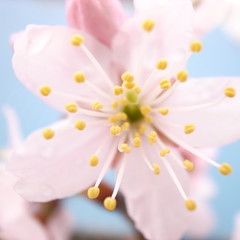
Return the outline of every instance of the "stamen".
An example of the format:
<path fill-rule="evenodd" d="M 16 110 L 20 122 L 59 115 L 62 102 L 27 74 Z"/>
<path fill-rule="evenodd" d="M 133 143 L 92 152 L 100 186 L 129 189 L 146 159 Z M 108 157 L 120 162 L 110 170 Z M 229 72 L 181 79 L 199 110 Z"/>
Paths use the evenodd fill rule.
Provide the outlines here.
<path fill-rule="evenodd" d="M 188 76 L 188 71 L 187 70 L 184 70 L 180 71 L 177 75 L 177 79 L 181 82 L 185 82 L 187 80 Z"/>
<path fill-rule="evenodd" d="M 168 154 L 170 153 L 170 149 L 169 148 L 165 148 L 160 151 L 160 156 L 163 157 L 167 154 Z"/>
<path fill-rule="evenodd" d="M 123 106 L 128 104 L 128 100 L 126 99 L 121 99 L 120 102 L 121 105 Z"/>
<path fill-rule="evenodd" d="M 87 194 L 89 199 L 96 199 L 99 195 L 100 191 L 99 187 L 91 187 L 90 189 L 89 187 Z"/>
<path fill-rule="evenodd" d="M 171 84 L 170 80 L 166 78 L 167 79 L 162 79 L 159 84 L 161 88 L 162 89 L 166 89 L 170 88 L 172 84 Z"/>
<path fill-rule="evenodd" d="M 74 35 L 71 39 L 71 43 L 75 46 L 79 46 L 83 43 L 84 39 L 81 35 L 75 34 L 77 35 Z"/>
<path fill-rule="evenodd" d="M 202 43 L 199 41 L 193 41 L 191 44 L 190 49 L 192 52 L 197 53 L 201 51 L 202 49 Z"/>
<path fill-rule="evenodd" d="M 134 80 L 134 75 L 129 72 L 126 72 L 122 74 L 121 78 L 123 82 L 133 82 Z"/>
<path fill-rule="evenodd" d="M 147 114 L 144 118 L 144 120 L 148 123 L 152 123 L 152 118 L 148 115 Z"/>
<path fill-rule="evenodd" d="M 91 62 L 96 68 L 99 73 L 103 78 L 107 84 L 108 84 L 111 89 L 113 89 L 113 84 L 111 80 L 105 72 L 99 63 L 96 59 L 87 48 L 84 44 L 81 44 L 81 48 L 85 54 Z"/>
<path fill-rule="evenodd" d="M 161 174 L 160 173 L 160 168 L 158 164 L 154 163 L 153 165 L 152 163 L 153 170 L 154 168 L 154 173 L 157 175 Z"/>
<path fill-rule="evenodd" d="M 136 85 L 134 81 L 130 82 L 125 81 L 123 84 L 123 86 L 127 89 L 133 89 L 135 86 Z"/>
<path fill-rule="evenodd" d="M 114 89 L 114 94 L 117 96 L 123 93 L 124 91 L 124 89 L 120 86 L 115 86 Z"/>
<path fill-rule="evenodd" d="M 75 128 L 79 130 L 84 130 L 86 126 L 86 122 L 82 120 L 76 120 L 75 124 Z"/>
<path fill-rule="evenodd" d="M 118 102 L 114 100 L 111 105 L 113 109 L 116 109 L 118 106 Z"/>
<path fill-rule="evenodd" d="M 89 162 L 90 166 L 92 166 L 93 167 L 98 165 L 99 161 L 98 157 L 96 155 L 92 155 Z"/>
<path fill-rule="evenodd" d="M 116 115 L 117 120 L 119 120 L 124 121 L 128 119 L 126 118 L 128 118 L 126 113 L 122 112 L 118 112 Z"/>
<path fill-rule="evenodd" d="M 140 94 L 141 90 L 141 88 L 137 85 L 135 85 L 133 89 L 137 94 Z"/>
<path fill-rule="evenodd" d="M 224 91 L 225 95 L 226 96 L 231 98 L 235 96 L 236 92 L 234 88 L 232 87 L 226 87 Z"/>
<path fill-rule="evenodd" d="M 76 113 L 78 109 L 78 107 L 76 103 L 71 102 L 67 104 L 66 103 L 65 109 L 70 113 Z"/>
<path fill-rule="evenodd" d="M 189 134 L 195 131 L 196 128 L 194 124 L 188 123 L 190 124 L 186 124 L 184 127 L 184 130 L 185 134 Z"/>
<path fill-rule="evenodd" d="M 109 211 L 114 211 L 116 207 L 117 204 L 116 199 L 109 197 L 107 197 L 104 201 L 104 205 L 105 209 L 107 209 Z"/>
<path fill-rule="evenodd" d="M 150 132 L 150 134 L 148 136 L 149 144 L 152 145 L 157 142 L 157 133 L 154 131 Z"/>
<path fill-rule="evenodd" d="M 131 148 L 129 147 L 127 143 L 122 143 L 120 147 L 120 150 L 126 153 L 130 153 L 131 152 Z"/>
<path fill-rule="evenodd" d="M 138 131 L 139 131 L 140 134 L 142 134 L 146 131 L 147 127 L 145 124 L 141 124 Z"/>
<path fill-rule="evenodd" d="M 92 108 L 95 110 L 99 110 L 103 108 L 103 105 L 100 103 L 96 101 L 92 103 Z"/>
<path fill-rule="evenodd" d="M 119 190 L 120 185 L 123 177 L 126 165 L 126 157 L 124 156 L 122 160 L 121 165 L 119 171 L 117 175 L 117 177 L 114 189 L 111 197 L 114 199 L 115 199 Z"/>
<path fill-rule="evenodd" d="M 48 140 L 54 137 L 55 133 L 52 129 L 48 128 L 47 128 L 45 129 L 44 129 L 43 133 L 43 137 Z"/>
<path fill-rule="evenodd" d="M 135 148 L 139 148 L 141 144 L 141 138 L 137 136 L 135 137 L 134 137 L 133 141 L 133 145 Z"/>
<path fill-rule="evenodd" d="M 114 116 L 110 116 L 108 119 L 109 122 L 112 123 L 117 123 L 118 120 L 115 114 Z"/>
<path fill-rule="evenodd" d="M 74 73 L 74 77 L 73 75 L 74 80 L 78 83 L 82 83 L 85 82 L 85 76 L 83 72 L 78 72 Z"/>
<path fill-rule="evenodd" d="M 186 171 L 192 172 L 194 169 L 194 163 L 188 160 L 184 160 L 183 162 L 183 166 L 188 170 Z"/>
<path fill-rule="evenodd" d="M 156 66 L 157 69 L 161 70 L 165 70 L 166 69 L 168 64 L 167 60 L 163 59 L 159 60 Z"/>
<path fill-rule="evenodd" d="M 51 92 L 52 91 L 50 87 L 46 85 L 42 86 L 40 89 L 40 93 L 44 96 L 48 96 Z"/>
<path fill-rule="evenodd" d="M 128 122 L 124 122 L 121 126 L 121 131 L 123 132 L 124 131 L 130 127 L 130 123 Z"/>
<path fill-rule="evenodd" d="M 152 110 L 150 106 L 148 105 L 143 105 L 145 106 L 141 106 L 140 110 L 143 115 L 147 115 L 147 114 L 151 113 Z"/>
<path fill-rule="evenodd" d="M 168 108 L 164 108 L 160 107 L 158 110 L 158 112 L 162 115 L 167 115 L 169 111 Z"/>
<path fill-rule="evenodd" d="M 195 210 L 197 206 L 195 202 L 196 201 L 190 200 L 189 199 L 185 201 L 185 204 L 188 210 L 191 211 Z"/>
<path fill-rule="evenodd" d="M 232 173 L 232 169 L 230 165 L 227 163 L 222 163 L 218 169 L 220 173 L 226 176 Z"/>
<path fill-rule="evenodd" d="M 142 24 L 143 31 L 144 30 L 148 32 L 151 32 L 155 25 L 155 22 L 154 21 L 150 19 L 146 19 Z"/>
<path fill-rule="evenodd" d="M 115 125 L 111 127 L 110 130 L 111 134 L 115 136 L 121 132 L 121 127 L 117 126 L 119 125 Z"/>

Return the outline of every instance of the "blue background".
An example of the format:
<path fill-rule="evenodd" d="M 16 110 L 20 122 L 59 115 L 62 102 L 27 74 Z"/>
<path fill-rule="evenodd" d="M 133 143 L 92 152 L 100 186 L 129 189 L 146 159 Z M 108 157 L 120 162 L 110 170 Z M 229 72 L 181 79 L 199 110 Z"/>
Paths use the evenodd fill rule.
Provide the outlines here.
<path fill-rule="evenodd" d="M 64 1 L 56 0 L 49 1 L 45 0 L 0 0 L 0 84 L 0 108 L 7 104 L 11 106 L 15 109 L 20 120 L 23 133 L 25 137 L 34 130 L 56 121 L 59 117 L 59 113 L 48 106 L 23 87 L 14 75 L 11 64 L 12 51 L 9 44 L 9 38 L 10 34 L 23 29 L 29 24 L 66 25 Z M 238 186 L 240 179 L 240 141 L 220 149 L 218 162 L 229 162 L 232 166 L 234 170 L 233 174 L 228 177 L 222 177 L 214 167 L 210 169 L 209 174 L 218 186 L 218 193 L 211 203 L 217 216 L 218 221 L 212 236 L 218 239 L 225 239 L 229 237 L 232 230 L 234 217 L 237 211 L 240 211 L 240 194 Z M 220 29 L 217 29 L 207 35 L 203 38 L 204 51 L 198 55 L 194 55 L 189 63 L 188 68 L 191 76 L 240 76 L 240 50 L 239 46 L 227 37 Z M 76 198 L 69 199 L 66 203 L 73 213 L 76 219 L 80 232 L 93 227 L 97 230 L 105 232 L 132 233 L 131 228 L 123 217 L 116 213 L 109 213 L 99 208 L 94 204 L 84 199 L 80 199 Z M 0 147 L 4 147 L 8 145 L 8 140 L 6 122 L 1 110 L 0 113 Z"/>

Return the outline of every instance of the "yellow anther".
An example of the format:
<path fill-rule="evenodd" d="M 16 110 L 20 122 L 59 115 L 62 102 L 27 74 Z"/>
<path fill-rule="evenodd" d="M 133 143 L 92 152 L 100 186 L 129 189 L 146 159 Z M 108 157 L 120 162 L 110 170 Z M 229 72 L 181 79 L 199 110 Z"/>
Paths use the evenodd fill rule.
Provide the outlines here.
<path fill-rule="evenodd" d="M 80 46 L 84 40 L 84 38 L 80 35 L 77 34 L 75 35 L 71 38 L 71 43 L 75 46 Z"/>
<path fill-rule="evenodd" d="M 144 118 L 144 120 L 148 123 L 152 123 L 152 118 L 148 115 L 147 114 Z"/>
<path fill-rule="evenodd" d="M 127 105 L 128 104 L 128 100 L 126 99 L 121 99 L 120 102 L 121 105 Z"/>
<path fill-rule="evenodd" d="M 77 112 L 78 108 L 77 104 L 72 102 L 71 102 L 67 104 L 66 104 L 65 108 L 68 112 L 73 113 Z"/>
<path fill-rule="evenodd" d="M 156 66 L 157 69 L 162 70 L 166 69 L 168 64 L 168 62 L 166 60 L 162 59 L 163 60 L 159 60 Z"/>
<path fill-rule="evenodd" d="M 151 113 L 152 110 L 150 106 L 148 105 L 144 105 L 146 106 L 141 106 L 140 110 L 143 115 L 147 115 L 147 114 Z"/>
<path fill-rule="evenodd" d="M 55 133 L 52 129 L 48 128 L 47 128 L 43 130 L 43 137 L 48 140 L 54 137 Z"/>
<path fill-rule="evenodd" d="M 191 44 L 190 49 L 192 52 L 196 52 L 196 53 L 201 51 L 202 49 L 202 43 L 199 41 L 193 41 Z"/>
<path fill-rule="evenodd" d="M 230 97 L 234 97 L 236 94 L 236 92 L 234 88 L 232 87 L 226 87 L 224 91 L 225 96 Z"/>
<path fill-rule="evenodd" d="M 139 132 L 135 132 L 134 137 L 135 139 L 137 137 L 141 139 L 141 134 Z"/>
<path fill-rule="evenodd" d="M 115 136 L 116 135 L 120 133 L 121 131 L 121 127 L 117 126 L 119 125 L 115 125 L 111 127 L 110 130 L 111 134 Z"/>
<path fill-rule="evenodd" d="M 109 120 L 110 123 L 117 123 L 118 120 L 116 116 L 114 115 L 115 116 L 110 116 L 108 120 Z"/>
<path fill-rule="evenodd" d="M 97 198 L 99 196 L 100 190 L 98 187 L 93 187 L 89 188 L 87 193 L 88 197 L 88 198 L 93 199 Z"/>
<path fill-rule="evenodd" d="M 149 143 L 152 145 L 153 144 L 157 142 L 157 133 L 154 131 L 152 131 L 148 136 Z"/>
<path fill-rule="evenodd" d="M 40 89 L 40 93 L 44 96 L 48 96 L 51 92 L 52 91 L 50 87 L 46 85 L 42 86 Z"/>
<path fill-rule="evenodd" d="M 138 94 L 141 92 L 141 88 L 137 85 L 136 84 L 133 88 L 134 91 Z"/>
<path fill-rule="evenodd" d="M 121 126 L 121 131 L 124 131 L 129 128 L 130 124 L 129 122 L 124 122 Z"/>
<path fill-rule="evenodd" d="M 96 155 L 92 155 L 89 162 L 90 166 L 92 166 L 93 167 L 98 165 L 99 160 L 97 156 Z"/>
<path fill-rule="evenodd" d="M 111 105 L 113 109 L 116 109 L 118 106 L 118 102 L 117 101 L 113 101 Z"/>
<path fill-rule="evenodd" d="M 162 79 L 159 84 L 162 89 L 166 89 L 170 88 L 172 84 L 171 83 L 169 79 Z"/>
<path fill-rule="evenodd" d="M 165 148 L 160 151 L 160 156 L 163 157 L 167 154 L 168 154 L 170 153 L 170 149 L 169 148 Z"/>
<path fill-rule="evenodd" d="M 142 28 L 146 31 L 149 32 L 154 28 L 155 22 L 154 21 L 150 19 L 146 19 L 142 24 Z"/>
<path fill-rule="evenodd" d="M 83 72 L 78 72 L 74 73 L 74 77 L 73 75 L 74 80 L 78 83 L 83 83 L 85 80 L 85 76 Z"/>
<path fill-rule="evenodd" d="M 109 211 L 114 211 L 116 207 L 117 203 L 116 199 L 109 197 L 107 197 L 104 201 L 104 205 L 105 209 L 107 209 Z"/>
<path fill-rule="evenodd" d="M 85 129 L 86 125 L 85 121 L 81 120 L 76 120 L 75 124 L 75 128 L 79 129 L 77 130 L 81 130 Z"/>
<path fill-rule="evenodd" d="M 221 174 L 226 176 L 232 173 L 232 169 L 230 165 L 227 163 L 222 163 L 220 167 L 218 169 Z"/>
<path fill-rule="evenodd" d="M 123 73 L 121 77 L 122 81 L 127 82 L 132 82 L 134 79 L 134 75 L 129 72 L 124 72 L 126 73 Z"/>
<path fill-rule="evenodd" d="M 119 120 L 123 121 L 127 120 L 127 114 L 123 112 L 118 112 L 116 115 L 117 120 Z"/>
<path fill-rule="evenodd" d="M 188 170 L 186 171 L 192 172 L 194 169 L 194 163 L 188 160 L 184 160 L 183 162 L 183 166 L 186 166 L 184 167 Z"/>
<path fill-rule="evenodd" d="M 190 200 L 189 199 L 185 201 L 186 208 L 190 211 L 191 211 L 195 210 L 197 206 L 195 202 L 196 201 Z"/>
<path fill-rule="evenodd" d="M 92 103 L 92 108 L 95 110 L 99 110 L 103 108 L 103 105 L 100 103 L 96 101 Z"/>
<path fill-rule="evenodd" d="M 167 115 L 169 111 L 168 108 L 164 108 L 160 107 L 158 110 L 161 115 Z"/>
<path fill-rule="evenodd" d="M 133 89 L 135 86 L 135 82 L 134 81 L 130 82 L 127 82 L 127 81 L 123 83 L 123 86 L 127 89 Z"/>
<path fill-rule="evenodd" d="M 190 134 L 195 131 L 196 128 L 194 124 L 188 123 L 190 124 L 186 124 L 184 127 L 184 130 L 185 134 Z"/>
<path fill-rule="evenodd" d="M 121 94 L 125 91 L 124 90 L 121 86 L 115 86 L 114 89 L 114 93 L 116 96 Z"/>
<path fill-rule="evenodd" d="M 120 148 L 123 152 L 128 153 L 132 152 L 131 151 L 131 148 L 127 145 L 129 144 L 123 143 L 122 143 Z"/>
<path fill-rule="evenodd" d="M 142 134 L 146 131 L 147 128 L 145 124 L 141 124 L 139 128 L 139 133 Z"/>
<path fill-rule="evenodd" d="M 152 164 L 153 169 L 155 174 L 158 175 L 160 174 L 160 168 L 158 164 L 154 163 L 155 164 Z"/>
<path fill-rule="evenodd" d="M 141 138 L 139 137 L 135 137 L 133 140 L 133 146 L 136 148 L 140 147 L 141 143 Z"/>
<path fill-rule="evenodd" d="M 179 73 L 178 71 L 177 78 L 180 82 L 185 82 L 187 80 L 188 76 L 188 71 L 186 70 L 181 70 Z"/>

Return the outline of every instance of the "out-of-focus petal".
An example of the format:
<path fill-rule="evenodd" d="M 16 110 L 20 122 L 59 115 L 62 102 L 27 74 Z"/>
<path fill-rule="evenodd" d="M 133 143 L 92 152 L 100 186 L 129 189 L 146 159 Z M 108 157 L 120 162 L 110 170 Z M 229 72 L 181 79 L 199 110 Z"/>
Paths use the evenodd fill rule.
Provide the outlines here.
<path fill-rule="evenodd" d="M 202 0 L 196 7 L 195 9 L 194 22 L 195 33 L 195 37 L 201 37 L 205 34 L 209 32 L 220 25 L 225 19 L 229 13 L 230 7 L 230 5 L 228 1 L 222 0 Z"/>
<path fill-rule="evenodd" d="M 55 136 L 49 140 L 44 139 L 42 135 L 42 130 L 37 131 L 30 135 L 19 150 L 14 152 L 7 166 L 7 170 L 21 178 L 15 186 L 15 190 L 26 199 L 30 201 L 47 201 L 72 195 L 84 190 L 95 182 L 107 157 L 113 158 L 116 150 L 115 139 L 111 139 L 110 133 L 108 128 L 103 126 L 98 127 L 92 126 L 87 127 L 82 131 L 74 129 L 74 121 L 71 125 L 68 119 L 50 127 L 55 130 Z M 89 162 L 91 155 L 95 154 L 101 143 L 102 135 L 110 140 L 99 154 L 99 164 L 95 167 L 90 167 Z M 107 148 L 111 141 L 111 148 Z M 109 131 L 109 135 L 105 134 Z"/>
<path fill-rule="evenodd" d="M 233 234 L 231 240 L 239 240 L 240 238 L 240 213 L 238 213 L 235 217 L 235 224 Z"/>
<path fill-rule="evenodd" d="M 217 78 L 210 78 L 190 79 L 186 83 L 180 84 L 176 90 L 172 94 L 162 105 L 169 107 L 169 114 L 165 117 L 163 122 L 160 117 L 156 118 L 159 124 L 158 125 L 166 134 L 170 134 L 175 136 L 194 147 L 216 147 L 228 144 L 239 139 L 240 133 L 240 126 L 239 124 L 240 114 L 238 110 L 240 101 L 240 82 L 239 78 L 229 77 L 221 77 Z M 236 96 L 232 98 L 225 97 L 224 92 L 225 88 L 229 86 L 235 88 Z M 197 128 L 192 134 L 184 134 L 184 126 L 189 123 L 194 124 Z M 216 103 L 209 107 L 201 107 L 209 103 Z M 197 109 L 195 110 L 188 110 L 188 107 Z"/>
<path fill-rule="evenodd" d="M 142 232 L 147 239 L 156 240 L 162 239 L 166 240 L 179 239 L 187 228 L 187 218 L 188 214 L 185 205 L 184 201 L 163 164 L 159 156 L 155 155 L 151 145 L 148 148 L 147 144 L 143 146 L 146 153 L 152 163 L 159 163 L 161 171 L 160 175 L 155 175 L 147 166 L 143 160 L 141 152 L 135 149 L 127 157 L 127 164 L 121 185 L 121 189 L 124 195 L 129 215 L 133 219 L 138 230 Z M 185 192 L 188 185 L 187 175 L 185 173 L 185 169 L 177 165 L 172 158 L 167 160 L 174 170 L 182 185 L 185 190 Z"/>
<path fill-rule="evenodd" d="M 121 64 L 121 72 L 130 71 L 137 77 L 136 82 L 141 86 L 153 70 L 160 59 L 165 59 L 168 61 L 168 65 L 167 69 L 163 71 L 159 71 L 159 75 L 155 75 L 158 80 L 161 76 L 172 77 L 176 71 L 184 67 L 187 60 L 190 55 L 189 47 L 192 39 L 192 29 L 193 11 L 191 2 L 188 0 L 169 0 L 162 4 L 153 4 L 153 6 L 143 11 L 137 16 L 126 21 L 119 32 L 116 36 L 113 42 L 113 46 L 114 56 L 117 62 Z M 142 29 L 142 23 L 147 19 L 152 19 L 155 23 L 154 27 L 150 33 Z"/>
<path fill-rule="evenodd" d="M 56 208 L 56 210 L 48 221 L 47 226 L 48 231 L 50 235 L 55 240 L 63 240 L 70 239 L 71 235 L 72 235 L 74 226 L 73 221 L 73 220 L 70 215 L 70 214 L 67 210 L 60 206 L 57 210 Z"/>
<path fill-rule="evenodd" d="M 20 145 L 22 141 L 23 140 L 22 135 L 20 128 L 19 123 L 17 116 L 15 112 L 11 107 L 7 106 L 6 105 L 3 109 L 4 114 L 7 122 L 8 127 L 9 139 L 10 143 L 10 147 L 13 149 L 17 149 Z"/>
<path fill-rule="evenodd" d="M 18 78 L 26 87 L 46 101 L 51 105 L 56 108 L 63 111 L 64 107 L 66 103 L 75 100 L 73 97 L 65 97 L 61 95 L 57 95 L 53 93 L 46 97 L 41 96 L 39 88 L 43 85 L 49 85 L 53 91 L 68 93 L 77 96 L 88 98 L 91 96 L 95 97 L 97 101 L 101 101 L 102 97 L 95 93 L 84 83 L 76 83 L 73 77 L 75 73 L 80 71 L 84 73 L 87 81 L 89 81 L 103 90 L 109 89 L 105 80 L 94 65 L 93 65 L 80 47 L 73 46 L 70 42 L 72 36 L 79 33 L 79 30 L 58 26 L 51 27 L 49 26 L 34 26 L 32 25 L 27 27 L 24 35 L 16 40 L 14 48 L 13 67 Z M 111 66 L 110 59 L 110 52 L 107 48 L 92 37 L 84 33 L 83 36 L 85 40 L 84 43 L 87 48 L 92 52 L 107 74 L 107 75 L 111 76 L 110 71 Z M 111 80 L 116 80 L 116 78 L 111 78 Z"/>
<path fill-rule="evenodd" d="M 111 46 L 111 42 L 114 36 L 123 22 L 127 17 L 125 12 L 119 0 L 103 0 L 105 1 L 97 0 L 66 0 L 67 13 L 68 21 L 71 27 L 79 29 L 84 31 L 90 34 L 98 40 L 109 47 Z"/>
<path fill-rule="evenodd" d="M 11 47 L 12 47 L 13 50 L 14 48 L 14 44 L 16 39 L 20 37 L 24 34 L 24 31 L 18 31 L 20 32 L 16 32 L 10 35 L 10 39 L 9 39 Z"/>

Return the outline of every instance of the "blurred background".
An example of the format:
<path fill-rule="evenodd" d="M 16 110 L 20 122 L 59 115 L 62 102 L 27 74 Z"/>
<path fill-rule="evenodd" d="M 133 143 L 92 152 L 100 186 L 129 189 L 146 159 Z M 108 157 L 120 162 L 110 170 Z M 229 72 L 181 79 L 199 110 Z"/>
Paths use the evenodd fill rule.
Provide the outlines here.
<path fill-rule="evenodd" d="M 62 25 L 66 25 L 65 0 L 0 0 L 0 32 L 1 30 L 0 47 L 0 110 L 3 106 L 8 105 L 14 108 L 19 118 L 22 131 L 25 137 L 34 130 L 41 127 L 49 125 L 59 119 L 60 114 L 48 106 L 23 87 L 21 83 L 15 77 L 11 64 L 12 51 L 9 42 L 9 38 L 11 34 L 24 29 L 29 24 Z M 208 173 L 217 186 L 217 192 L 210 203 L 216 215 L 217 223 L 209 239 L 229 239 L 233 228 L 235 214 L 240 210 L 240 193 L 239 189 L 240 179 L 240 141 L 220 149 L 218 160 L 220 162 L 229 162 L 232 166 L 234 171 L 232 175 L 228 177 L 224 177 L 217 172 L 215 168 L 211 168 Z M 217 28 L 204 36 L 203 41 L 204 50 L 199 54 L 192 57 L 187 68 L 192 76 L 196 77 L 205 76 L 240 76 L 240 45 L 219 28 Z M 112 235 L 131 236 L 134 230 L 131 225 L 125 217 L 118 213 L 109 213 L 94 203 L 83 198 L 77 197 L 66 199 L 65 204 L 72 212 L 79 232 L 86 232 L 94 230 L 96 232 Z M 8 147 L 8 137 L 6 121 L 1 110 L 0 113 L 0 148 Z M 108 177 L 111 181 L 111 173 Z"/>

